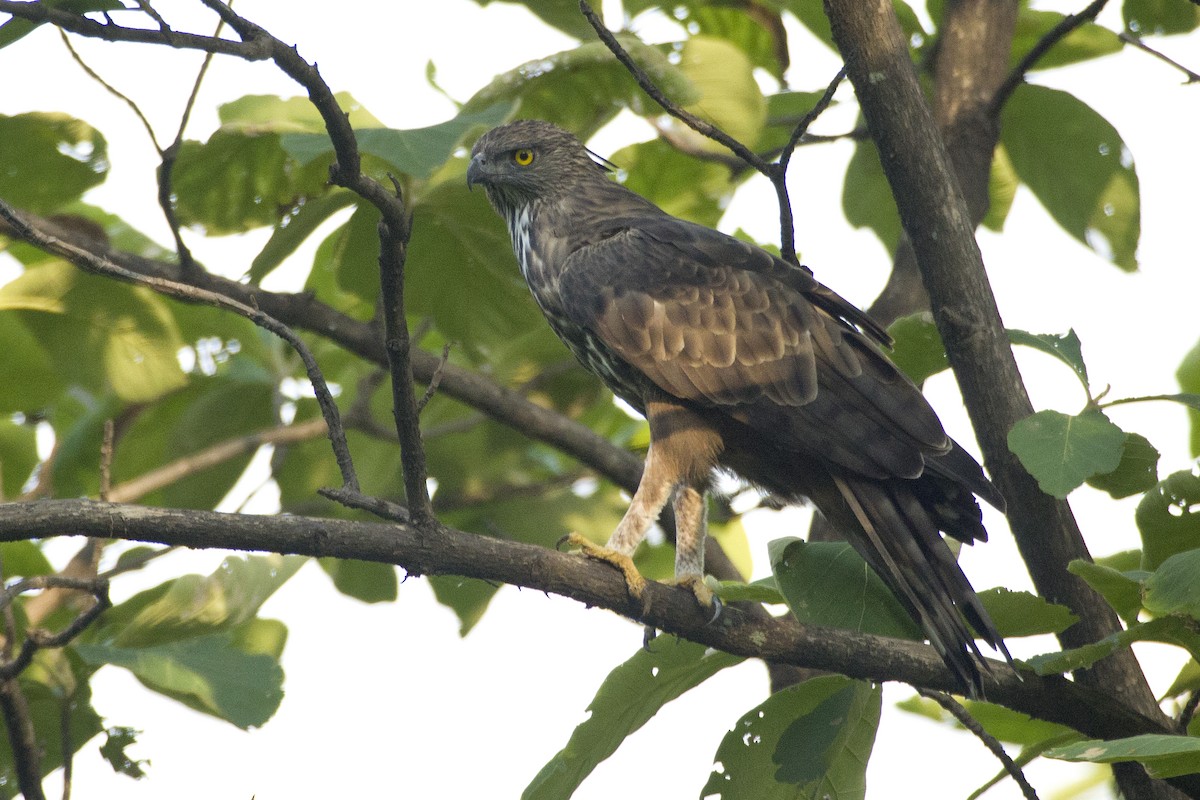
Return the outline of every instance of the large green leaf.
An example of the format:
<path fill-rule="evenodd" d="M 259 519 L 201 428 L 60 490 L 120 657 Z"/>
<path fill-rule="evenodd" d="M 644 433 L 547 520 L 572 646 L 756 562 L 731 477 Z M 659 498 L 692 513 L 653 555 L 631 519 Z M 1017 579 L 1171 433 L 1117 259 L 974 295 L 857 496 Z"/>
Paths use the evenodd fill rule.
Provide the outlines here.
<path fill-rule="evenodd" d="M 1144 765 L 1151 777 L 1162 779 L 1193 774 L 1200 772 L 1200 738 L 1162 734 L 1143 734 L 1127 738 L 1112 740 L 1088 740 L 1051 749 L 1043 753 L 1046 757 L 1070 761 L 1081 761 L 1106 764 L 1136 761 Z"/>
<path fill-rule="evenodd" d="M 131 651 L 229 631 L 253 619 L 263 603 L 307 561 L 304 557 L 271 555 L 267 556 L 228 557 L 211 576 L 185 575 L 139 593 L 106 613 L 101 625 L 88 633 L 87 640 Z"/>
<path fill-rule="evenodd" d="M 1034 71 L 1076 63 L 1117 52 L 1122 49 L 1123 44 L 1114 32 L 1092 22 L 1086 22 L 1074 28 L 1038 59 L 1033 66 Z M 1010 65 L 1014 66 L 1055 27 L 1064 21 L 1065 15 L 1056 12 L 1034 10 L 1023 4 L 1019 9 L 1012 47 Z"/>
<path fill-rule="evenodd" d="M 687 106 L 687 110 L 712 123 L 735 139 L 752 148 L 758 143 L 767 115 L 767 103 L 753 75 L 753 65 L 743 51 L 727 40 L 710 36 L 696 35 L 688 38 L 680 50 L 678 67 L 699 93 L 699 97 Z M 700 151 L 729 154 L 725 147 L 679 123 L 672 122 L 678 137 Z"/>
<path fill-rule="evenodd" d="M 1171 555 L 1146 579 L 1143 604 L 1147 610 L 1157 615 L 1183 614 L 1200 621 L 1200 548 Z"/>
<path fill-rule="evenodd" d="M 899 242 L 902 228 L 895 201 L 878 156 L 878 152 L 873 141 L 864 139 L 855 143 L 855 148 L 846 171 L 842 197 L 842 208 L 848 222 L 857 228 L 866 227 L 870 228 L 889 252 L 894 254 Z"/>
<path fill-rule="evenodd" d="M 282 698 L 283 672 L 276 658 L 262 653 L 250 653 L 236 647 L 232 631 L 137 647 L 123 647 L 107 644 L 77 644 L 74 649 L 89 663 L 94 665 L 109 664 L 129 669 L 148 688 L 175 699 L 194 709 L 226 720 L 243 729 L 261 726 L 275 713 Z"/>
<path fill-rule="evenodd" d="M 1051 410 L 1043 410 L 1018 422 L 1009 433 L 1008 444 L 1011 451 L 1016 454 L 1025 468 L 1037 480 L 1043 492 L 1060 498 L 1064 497 L 1093 475 L 1111 473 L 1119 466 L 1127 435 L 1096 409 L 1074 416 Z"/>
<path fill-rule="evenodd" d="M 420 178 L 427 178 L 451 156 L 455 148 L 468 133 L 478 128 L 490 128 L 504 121 L 515 109 L 514 102 L 501 102 L 489 107 L 463 112 L 448 121 L 419 129 L 399 130 L 384 128 L 364 128 L 355 130 L 360 152 L 375 156 L 393 167 L 399 172 Z M 332 156 L 332 142 L 326 134 L 293 133 L 282 136 L 281 144 L 287 154 L 301 164 L 306 164 L 322 156 Z"/>
<path fill-rule="evenodd" d="M 721 742 L 714 759 L 719 764 L 700 794 L 705 797 L 718 796 L 725 800 L 860 800 L 865 797 L 867 764 L 877 731 L 881 707 L 881 689 L 839 676 L 823 676 L 779 691 L 743 716 Z"/>
<path fill-rule="evenodd" d="M 1070 571 L 1084 580 L 1107 601 L 1127 624 L 1136 623 L 1142 607 L 1142 582 L 1147 574 L 1143 571 L 1134 572 L 1118 570 L 1112 567 L 1083 560 L 1073 560 L 1067 565 Z"/>
<path fill-rule="evenodd" d="M 779 15 L 771 13 L 769 9 L 763 6 L 754 7 L 755 14 L 748 13 L 750 7 L 727 7 L 704 3 L 691 3 L 680 7 L 683 13 L 677 16 L 680 22 L 696 33 L 707 36 L 721 38 L 736 46 L 748 58 L 755 68 L 763 69 L 778 79 L 782 79 L 788 57 L 786 45 L 786 38 Z"/>
<path fill-rule="evenodd" d="M 1147 570 L 1155 570 L 1167 559 L 1173 555 L 1200 547 L 1200 496 L 1200 477 L 1193 471 L 1180 471 L 1170 475 L 1145 495 L 1137 507 L 1135 518 L 1143 543 L 1142 567 Z"/>
<path fill-rule="evenodd" d="M 178 388 L 187 382 L 176 357 L 183 343 L 167 301 L 147 288 L 131 286 L 83 273 L 65 262 L 52 261 L 29 270 L 0 289 L 0 311 L 17 312 L 23 323 L 53 357 L 60 370 L 72 381 L 99 389 L 106 384 L 127 402 L 147 402 Z"/>
<path fill-rule="evenodd" d="M 502 102 L 520 101 L 519 117 L 547 119 L 575 132 L 585 140 L 623 108 L 631 108 L 636 114 L 649 115 L 660 113 L 660 106 L 645 95 L 628 72 L 601 41 L 589 41 L 576 48 L 529 62 L 498 76 L 469 100 L 464 107 L 463 112 L 474 113 Z M 672 64 L 660 49 L 648 46 L 630 35 L 619 35 L 618 40 L 661 90 L 675 102 L 685 105 L 696 101 L 700 95 L 680 69 Z"/>
<path fill-rule="evenodd" d="M 395 567 L 389 564 L 345 559 L 324 558 L 319 560 L 320 566 L 332 579 L 336 588 L 343 594 L 368 603 L 389 602 L 396 599 L 398 591 L 398 584 Z"/>
<path fill-rule="evenodd" d="M 588 707 L 589 717 L 575 729 L 567 744 L 542 769 L 522 794 L 523 800 L 546 800 L 569 797 L 598 764 L 610 756 L 625 738 L 640 728 L 656 714 L 660 708 L 724 669 L 741 662 L 742 658 L 671 636 L 660 636 L 646 649 L 639 650 L 634 656 L 611 672 Z"/>
<path fill-rule="evenodd" d="M 1113 472 L 1095 475 L 1086 480 L 1089 485 L 1107 492 L 1116 500 L 1151 490 L 1158 482 L 1157 466 L 1160 454 L 1146 438 L 1136 433 L 1128 433 L 1122 450 L 1121 461 Z"/>
<path fill-rule="evenodd" d="M 32 112 L 13 116 L 0 115 L 0 165 L 0 197 L 10 203 L 36 213 L 49 213 L 78 198 L 86 191 L 104 181 L 109 168 L 105 138 L 98 131 L 82 121 L 61 113 Z"/>
<path fill-rule="evenodd" d="M 471 348 L 485 348 L 534 329 L 543 330 L 547 327 L 517 269 L 507 231 L 480 192 L 469 192 L 464 181 L 441 184 L 423 195 L 414 207 L 414 225 L 408 252 L 405 294 L 407 312 L 415 317 L 429 316 L 445 337 Z"/>
<path fill-rule="evenodd" d="M 713 228 L 718 223 L 735 187 L 728 168 L 718 163 L 694 158 L 684 154 L 660 138 L 622 148 L 610 157 L 627 175 L 624 185 L 672 214 Z"/>
<path fill-rule="evenodd" d="M 1195 3 L 1190 3 L 1185 0 L 1125 0 L 1122 4 L 1122 14 L 1126 30 L 1137 36 L 1180 34 L 1195 30 L 1200 24 L 1200 10 Z"/>
<path fill-rule="evenodd" d="M 889 357 L 915 383 L 919 385 L 932 376 L 949 368 L 949 362 L 931 313 L 926 311 L 899 318 L 887 329 L 893 340 L 893 347 Z"/>
<path fill-rule="evenodd" d="M 1045 634 L 1058 634 L 1079 620 L 1067 607 L 1049 602 L 1042 598 L 1024 591 L 1015 591 L 1001 587 L 978 592 L 979 598 L 1001 636 L 1005 638 L 1012 638 Z"/>
<path fill-rule="evenodd" d="M 783 538 L 770 543 L 772 570 L 790 609 L 802 623 L 849 629 L 878 635 L 917 640 L 924 639 L 920 629 L 879 577 L 846 542 L 807 542 L 794 538 Z"/>
<path fill-rule="evenodd" d="M 1136 252 L 1140 235 L 1139 183 L 1133 160 L 1118 132 L 1099 114 L 1069 93 L 1047 87 L 1025 84 L 1016 90 L 1002 112 L 1002 141 L 1016 172 L 1062 228 L 1124 271 L 1137 268 Z"/>

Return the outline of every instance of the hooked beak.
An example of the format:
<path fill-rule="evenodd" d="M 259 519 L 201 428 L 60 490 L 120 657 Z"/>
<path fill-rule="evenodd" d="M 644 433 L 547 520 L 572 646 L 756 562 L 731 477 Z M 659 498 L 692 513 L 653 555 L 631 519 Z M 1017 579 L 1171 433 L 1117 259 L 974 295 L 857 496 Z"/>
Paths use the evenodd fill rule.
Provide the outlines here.
<path fill-rule="evenodd" d="M 467 184 L 469 191 L 476 184 L 485 184 L 488 182 L 487 163 L 486 159 L 482 153 L 474 155 L 469 164 L 466 175 Z"/>

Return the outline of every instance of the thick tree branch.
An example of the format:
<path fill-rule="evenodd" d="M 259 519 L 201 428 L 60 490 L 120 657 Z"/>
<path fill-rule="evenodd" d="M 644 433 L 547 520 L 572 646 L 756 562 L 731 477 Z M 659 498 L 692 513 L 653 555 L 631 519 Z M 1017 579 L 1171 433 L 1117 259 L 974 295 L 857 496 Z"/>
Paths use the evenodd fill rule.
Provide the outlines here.
<path fill-rule="evenodd" d="M 896 680 L 945 691 L 954 691 L 954 680 L 932 647 L 853 632 L 800 625 L 791 617 L 749 617 L 741 608 L 731 607 L 713 624 L 686 589 L 650 582 L 645 605 L 630 598 L 621 574 L 604 564 L 528 544 L 488 538 L 447 528 L 437 537 L 424 536 L 409 526 L 292 516 L 257 516 L 176 509 L 163 509 L 80 500 L 45 500 L 0 505 L 0 542 L 69 534 L 111 537 L 189 547 L 260 551 L 365 560 L 398 565 L 413 575 L 452 574 L 511 584 L 565 596 L 589 606 L 602 607 L 637 621 L 731 653 L 831 671 L 871 680 Z M 984 678 L 988 699 L 1036 717 L 1065 724 L 1098 739 L 1175 730 L 1172 722 L 1144 716 L 1126 707 L 1109 692 L 1093 690 L 1056 677 L 1019 676 L 998 661 Z M 1200 795 L 1200 778 L 1189 779 Z"/>
<path fill-rule="evenodd" d="M 1069 606 L 1081 620 L 1060 637 L 1067 647 L 1099 640 L 1121 628 L 1113 610 L 1083 582 L 1067 571 L 1069 561 L 1090 556 L 1068 504 L 1043 494 L 1007 447 L 1007 432 L 1033 411 L 1008 343 L 973 233 L 971 215 L 919 85 L 895 12 L 885 0 L 864 4 L 855 0 L 826 0 L 835 40 L 846 60 L 862 109 L 879 147 L 882 164 L 897 201 L 905 231 L 911 240 L 940 332 L 993 480 L 1009 502 L 1009 521 L 1035 586 L 1045 598 Z M 1132 654 L 1123 652 L 1101 662 L 1079 677 L 1091 685 L 1103 686 L 1143 713 L 1160 719 L 1162 715 Z"/>

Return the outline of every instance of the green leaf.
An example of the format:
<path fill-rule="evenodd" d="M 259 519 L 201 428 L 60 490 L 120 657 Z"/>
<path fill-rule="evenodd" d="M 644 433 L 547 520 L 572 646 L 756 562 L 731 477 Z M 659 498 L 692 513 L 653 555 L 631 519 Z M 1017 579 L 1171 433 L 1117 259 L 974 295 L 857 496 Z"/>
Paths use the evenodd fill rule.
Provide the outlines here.
<path fill-rule="evenodd" d="M 39 409 L 52 403 L 65 389 L 61 362 L 57 362 L 50 351 L 16 314 L 0 314 L 0 350 L 6 354 L 0 361 L 0 412 L 9 413 Z M 9 477 L 6 472 L 5 479 L 6 487 Z"/>
<path fill-rule="evenodd" d="M 950 367 L 945 351 L 931 313 L 926 311 L 899 318 L 887 329 L 894 341 L 890 358 L 915 384 L 920 385 L 930 377 Z"/>
<path fill-rule="evenodd" d="M 629 108 L 636 114 L 647 116 L 660 114 L 662 109 L 645 95 L 628 72 L 601 41 L 589 41 L 575 48 L 529 62 L 499 76 L 473 96 L 463 107 L 463 112 L 474 113 L 502 102 L 520 101 L 519 117 L 544 119 L 575 132 L 585 141 L 623 108 Z M 679 68 L 673 65 L 659 48 L 645 45 L 633 36 L 622 34 L 617 39 L 667 97 L 682 105 L 688 105 L 699 99 L 699 94 Z"/>
<path fill-rule="evenodd" d="M 430 576 L 429 580 L 438 601 L 452 610 L 459 620 L 459 635 L 465 637 L 481 619 L 499 587 L 484 580 L 455 576 Z"/>
<path fill-rule="evenodd" d="M 522 794 L 523 800 L 534 800 L 569 797 L 598 764 L 612 754 L 623 740 L 650 720 L 660 708 L 724 669 L 741 662 L 741 658 L 664 634 L 614 670 L 604 681 L 588 709 L 590 716 L 576 728 L 565 747 L 546 764 Z"/>
<path fill-rule="evenodd" d="M 723 739 L 713 759 L 719 764 L 702 791 L 702 796 L 719 796 L 724 800 L 792 800 L 796 798 L 835 798 L 839 800 L 857 800 L 865 797 L 867 764 L 878 726 L 881 704 L 880 688 L 838 676 L 824 676 L 775 692 L 762 704 L 744 715 Z"/>
<path fill-rule="evenodd" d="M 878 152 L 873 142 L 869 140 L 857 141 L 848 166 L 843 187 L 842 205 L 847 221 L 857 228 L 868 227 L 875 233 L 889 253 L 894 255 L 899 242 L 902 228 L 895 201 L 878 156 Z"/>
<path fill-rule="evenodd" d="M 612 162 L 618 165 L 626 176 L 624 185 L 662 208 L 670 214 L 712 227 L 718 223 L 736 186 L 730 177 L 730 170 L 721 164 L 690 157 L 660 138 L 622 148 L 611 156 Z"/>
<path fill-rule="evenodd" d="M 1062 499 L 1091 476 L 1113 472 L 1119 466 L 1126 434 L 1099 411 L 1091 410 L 1072 416 L 1045 409 L 1019 421 L 1008 434 L 1008 445 L 1028 472 L 1036 478 L 1043 492 Z"/>
<path fill-rule="evenodd" d="M 1200 621 L 1200 548 L 1171 555 L 1146 579 L 1143 604 L 1146 609 L 1157 615 L 1184 614 Z"/>
<path fill-rule="evenodd" d="M 327 195 L 302 201 L 276 224 L 273 234 L 252 262 L 248 274 L 251 282 L 258 284 L 290 255 L 324 222 L 339 210 L 354 204 L 358 197 L 346 190 L 334 190 Z"/>
<path fill-rule="evenodd" d="M 1059 225 L 1068 233 L 1123 270 L 1131 271 L 1137 269 L 1136 252 L 1140 235 L 1140 211 L 1139 184 L 1133 160 L 1118 132 L 1100 115 L 1069 93 L 1041 86 L 1025 84 L 1017 88 L 1003 110 L 1001 139 L 1022 182 L 1027 185 Z M 1054 126 L 1046 126 L 1045 120 L 1055 120 Z"/>
<path fill-rule="evenodd" d="M 141 732 L 129 727 L 113 727 L 105 730 L 106 741 L 99 749 L 101 755 L 110 765 L 115 772 L 136 779 L 146 777 L 144 766 L 148 766 L 150 762 L 145 759 L 134 759 L 127 755 L 125 751 L 129 747 L 137 744 L 137 736 Z"/>
<path fill-rule="evenodd" d="M 308 560 L 302 556 L 264 556 L 228 557 L 211 576 L 185 575 L 138 594 L 107 612 L 100 627 L 89 632 L 90 640 L 106 642 L 116 648 L 133 652 L 141 648 L 166 644 L 228 631 L 254 618 L 262 604 Z"/>
<path fill-rule="evenodd" d="M 734 581 L 721 581 L 715 593 L 725 602 L 738 602 L 742 601 L 772 604 L 782 604 L 786 602 L 782 594 L 779 590 L 773 576 L 769 576 L 750 583 Z"/>
<path fill-rule="evenodd" d="M 323 570 L 330 576 L 339 592 L 367 603 L 388 602 L 397 599 L 398 583 L 394 566 L 389 564 L 344 559 L 324 558 L 318 562 Z"/>
<path fill-rule="evenodd" d="M 1068 566 L 1070 572 L 1080 577 L 1102 596 L 1126 623 L 1130 625 L 1136 623 L 1142 607 L 1142 581 L 1147 574 L 1143 572 L 1133 573 L 1120 571 L 1112 567 L 1077 559 L 1071 561 Z"/>
<path fill-rule="evenodd" d="M 751 16 L 745 8 L 723 7 L 704 4 L 693 4 L 680 7 L 684 13 L 676 18 L 693 36 L 697 34 L 724 39 L 739 48 L 757 69 L 762 69 L 781 80 L 787 65 L 786 39 L 781 18 L 764 7 L 757 8 L 755 16 Z"/>
<path fill-rule="evenodd" d="M 1181 34 L 1195 30 L 1200 23 L 1200 9 L 1184 0 L 1124 0 L 1122 7 L 1122 15 L 1126 30 L 1137 36 Z"/>
<path fill-rule="evenodd" d="M 0 502 L 15 499 L 20 496 L 39 461 L 37 453 L 36 434 L 35 426 L 28 424 L 18 424 L 8 419 L 0 418 Z M 9 576 L 8 565 L 4 564 L 4 574 Z"/>
<path fill-rule="evenodd" d="M 1058 634 L 1079 620 L 1067 607 L 1049 602 L 1042 598 L 1025 591 L 1015 591 L 999 587 L 979 592 L 978 596 L 1002 637 L 1013 638 L 1045 634 Z"/>
<path fill-rule="evenodd" d="M 355 131 L 360 152 L 375 156 L 399 172 L 418 178 L 427 178 L 450 158 L 454 150 L 468 133 L 479 128 L 489 128 L 499 124 L 509 117 L 517 106 L 512 102 L 502 102 L 476 111 L 464 112 L 445 122 L 423 128 L 403 130 L 383 128 L 362 128 Z M 303 166 L 322 156 L 333 156 L 332 142 L 327 134 L 292 133 L 281 136 L 280 142 L 285 152 Z"/>
<path fill-rule="evenodd" d="M 1177 697 L 1183 694 L 1193 692 L 1200 689 L 1200 662 L 1193 658 L 1184 664 L 1170 687 L 1163 693 L 1163 697 Z"/>
<path fill-rule="evenodd" d="M 103 182 L 109 169 L 106 141 L 99 131 L 82 121 L 61 113 L 32 112 L 13 116 L 0 115 L 0 163 L 6 166 L 0 173 L 0 196 L 10 203 L 31 212 L 42 214 L 56 211 L 62 206 L 77 199 L 87 190 Z"/>
<path fill-rule="evenodd" d="M 1200 506 L 1200 477 L 1193 471 L 1180 471 L 1170 475 L 1143 496 L 1135 513 L 1135 518 L 1143 543 L 1143 569 L 1156 570 L 1169 556 L 1200 547 Z"/>
<path fill-rule="evenodd" d="M 1185 355 L 1176 372 L 1176 378 L 1183 390 L 1190 393 L 1200 393 L 1200 342 Z M 1200 410 L 1189 407 L 1187 412 L 1190 424 L 1190 451 L 1192 456 L 1200 456 Z"/>
<path fill-rule="evenodd" d="M 218 107 L 218 115 L 224 129 L 248 134 L 273 133 L 320 132 L 325 131 L 325 124 L 319 112 L 309 98 L 300 96 L 285 98 L 272 95 L 247 95 Z M 347 92 L 339 92 L 333 95 L 338 105 L 354 128 L 380 128 L 384 125 Z"/>
<path fill-rule="evenodd" d="M 1001 232 L 1015 198 L 1016 192 L 1020 182 L 1015 172 L 1011 160 L 1002 144 L 997 144 L 989 174 L 989 207 L 981 223 L 984 227 L 997 232 Z"/>
<path fill-rule="evenodd" d="M 1162 734 L 1143 734 L 1136 736 L 1113 740 L 1088 740 L 1052 749 L 1043 753 L 1047 757 L 1062 760 L 1109 764 L 1133 761 L 1143 764 L 1151 778 L 1164 779 L 1200 772 L 1200 738 Z"/>
<path fill-rule="evenodd" d="M 1107 492 L 1115 499 L 1119 499 L 1150 490 L 1158 483 L 1157 466 L 1160 454 L 1146 438 L 1136 433 L 1127 433 L 1119 465 L 1111 472 L 1092 476 L 1086 481 L 1090 486 Z"/>
<path fill-rule="evenodd" d="M 126 668 L 145 685 L 194 709 L 226 720 L 242 729 L 261 726 L 275 713 L 282 698 L 283 672 L 276 658 L 260 653 L 247 653 L 234 647 L 232 632 L 227 631 L 210 635 L 177 640 L 155 645 L 128 647 L 105 644 L 76 644 L 75 649 L 84 660 L 93 665 L 110 664 Z"/>
<path fill-rule="evenodd" d="M 0 311 L 19 311 L 23 322 L 72 380 L 82 380 L 94 386 L 105 381 L 122 399 L 131 402 L 149 402 L 187 383 L 176 356 L 183 342 L 166 300 L 145 287 L 134 287 L 81 272 L 66 262 L 52 261 L 30 269 L 0 289 Z"/>
<path fill-rule="evenodd" d="M 2 564 L 4 576 L 9 578 L 17 576 L 28 577 L 51 574 L 55 571 L 40 549 L 35 543 L 28 541 L 0 542 L 0 564 Z"/>
<path fill-rule="evenodd" d="M 972 717 L 990 734 L 1001 741 L 1027 746 L 1033 746 L 1053 737 L 1078 734 L 1066 726 L 1033 718 L 1027 715 L 996 704 L 980 701 L 965 701 L 964 706 Z M 897 704 L 898 708 L 911 713 L 921 715 L 945 724 L 961 727 L 961 723 L 933 700 L 916 695 Z"/>
<path fill-rule="evenodd" d="M 1195 659 L 1200 652 L 1200 634 L 1193 630 L 1194 622 L 1180 617 L 1161 617 L 1142 623 L 1131 624 L 1129 628 L 1110 635 L 1097 642 L 1064 651 L 1039 655 L 1025 660 L 1038 675 L 1059 674 L 1089 667 L 1101 659 L 1136 642 L 1143 641 L 1156 641 L 1174 645 L 1186 649 Z"/>
<path fill-rule="evenodd" d="M 680 52 L 678 67 L 699 93 L 699 97 L 687 106 L 687 110 L 717 126 L 735 139 L 752 148 L 757 144 L 766 120 L 767 103 L 753 75 L 753 66 L 743 51 L 725 39 L 695 34 L 686 40 Z M 677 136 L 701 151 L 728 154 L 725 147 L 686 126 L 672 122 Z"/>
<path fill-rule="evenodd" d="M 1087 391 L 1089 384 L 1087 370 L 1082 355 L 1081 343 L 1074 330 L 1070 329 L 1066 335 L 1048 334 L 1037 334 L 1015 329 L 1006 329 L 1011 344 L 1027 346 L 1057 358 L 1072 369 Z"/>
<path fill-rule="evenodd" d="M 854 630 L 872 634 L 921 641 L 924 637 L 919 628 L 878 576 L 846 542 L 806 542 L 791 537 L 771 542 L 771 565 L 778 585 L 794 615 L 803 623 Z"/>
<path fill-rule="evenodd" d="M 1084 22 L 1060 40 L 1034 63 L 1032 70 L 1046 69 L 1080 62 L 1120 51 L 1124 45 L 1114 32 L 1092 22 Z M 1022 5 L 1019 10 L 1013 41 L 1010 62 L 1012 68 L 1052 30 L 1065 19 L 1065 15 L 1050 11 L 1038 11 Z"/>

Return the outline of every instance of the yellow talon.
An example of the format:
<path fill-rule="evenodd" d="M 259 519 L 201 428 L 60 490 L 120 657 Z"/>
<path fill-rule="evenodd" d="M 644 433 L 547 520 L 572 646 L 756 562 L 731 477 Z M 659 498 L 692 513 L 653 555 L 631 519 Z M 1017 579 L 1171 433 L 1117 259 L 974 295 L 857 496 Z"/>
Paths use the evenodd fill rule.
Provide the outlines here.
<path fill-rule="evenodd" d="M 678 586 L 690 589 L 698 602 L 704 609 L 712 609 L 713 615 L 710 621 L 715 621 L 720 615 L 722 608 L 721 602 L 702 576 L 693 574 L 680 576 L 665 582 L 670 585 Z"/>
<path fill-rule="evenodd" d="M 639 573 L 631 557 L 612 549 L 596 544 L 580 534 L 572 532 L 560 539 L 557 546 L 561 549 L 564 544 L 573 546 L 579 549 L 584 556 L 607 563 L 621 571 L 624 577 L 628 592 L 632 598 L 639 601 L 643 599 L 647 583 L 646 579 Z"/>

